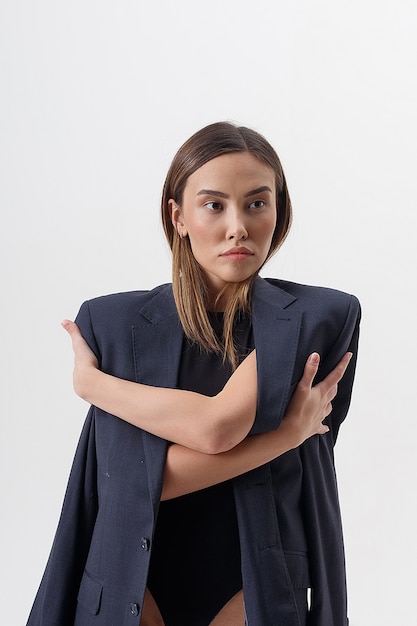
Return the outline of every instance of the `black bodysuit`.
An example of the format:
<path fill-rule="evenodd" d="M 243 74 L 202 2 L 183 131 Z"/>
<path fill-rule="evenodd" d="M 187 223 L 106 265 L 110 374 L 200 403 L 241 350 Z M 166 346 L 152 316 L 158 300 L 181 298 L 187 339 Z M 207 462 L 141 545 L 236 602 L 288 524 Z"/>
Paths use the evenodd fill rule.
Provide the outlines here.
<path fill-rule="evenodd" d="M 242 588 L 239 538 L 233 488 L 230 480 L 218 485 L 168 501 L 161 502 L 156 528 L 148 581 L 148 586 L 158 605 L 167 626 L 207 626 L 230 598 Z M 221 390 L 231 374 L 231 366 L 224 362 L 221 355 L 204 353 L 198 346 L 184 339 L 178 383 L 178 387 L 211 396 L 215 395 Z M 245 356 L 253 347 L 252 329 L 249 318 L 240 315 L 235 327 L 235 338 L 240 355 Z M 210 314 L 212 325 L 218 335 L 222 332 L 223 314 Z"/>

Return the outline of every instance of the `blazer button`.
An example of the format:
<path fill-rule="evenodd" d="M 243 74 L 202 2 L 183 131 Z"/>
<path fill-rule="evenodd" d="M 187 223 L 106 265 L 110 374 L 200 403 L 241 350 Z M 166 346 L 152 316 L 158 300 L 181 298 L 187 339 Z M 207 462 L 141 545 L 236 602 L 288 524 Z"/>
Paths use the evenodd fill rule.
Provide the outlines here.
<path fill-rule="evenodd" d="M 130 606 L 130 611 L 132 615 L 137 616 L 139 615 L 139 605 L 136 603 L 131 603 Z"/>
<path fill-rule="evenodd" d="M 150 547 L 150 540 L 146 538 L 141 538 L 141 548 L 146 551 L 148 551 Z"/>

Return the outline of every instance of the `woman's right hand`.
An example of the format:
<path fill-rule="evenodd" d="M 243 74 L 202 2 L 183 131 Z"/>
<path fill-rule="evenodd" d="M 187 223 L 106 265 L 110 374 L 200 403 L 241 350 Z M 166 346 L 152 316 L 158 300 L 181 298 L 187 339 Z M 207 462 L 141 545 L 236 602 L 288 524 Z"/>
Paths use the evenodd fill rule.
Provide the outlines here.
<path fill-rule="evenodd" d="M 299 382 L 288 406 L 283 422 L 294 431 L 294 435 L 300 446 L 308 438 L 315 434 L 325 434 L 330 430 L 322 421 L 332 412 L 332 401 L 337 394 L 338 384 L 342 378 L 353 354 L 348 351 L 325 379 L 314 386 L 313 382 L 318 370 L 320 359 L 319 354 L 313 353 L 308 357 L 302 378 Z"/>

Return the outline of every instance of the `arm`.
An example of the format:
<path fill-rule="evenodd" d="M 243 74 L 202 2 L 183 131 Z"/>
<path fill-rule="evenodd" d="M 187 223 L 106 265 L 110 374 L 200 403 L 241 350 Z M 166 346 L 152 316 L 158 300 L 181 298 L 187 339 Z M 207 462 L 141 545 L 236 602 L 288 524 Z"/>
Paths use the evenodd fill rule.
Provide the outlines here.
<path fill-rule="evenodd" d="M 75 356 L 74 375 L 74 389 L 77 394 L 91 404 L 157 436 L 208 454 L 218 453 L 230 449 L 240 442 L 248 434 L 255 417 L 257 401 L 256 357 L 254 352 L 245 359 L 218 395 L 213 397 L 183 390 L 154 387 L 120 379 L 104 373 L 98 369 L 97 359 L 84 340 L 76 324 L 66 319 L 62 324 L 71 337 Z"/>
<path fill-rule="evenodd" d="M 82 337 L 77 325 L 67 320 L 62 324 L 71 336 L 75 355 L 74 386 L 76 393 L 89 402 L 148 432 L 203 453 L 216 454 L 230 450 L 245 438 L 255 418 L 257 398 L 256 358 L 254 352 L 245 359 L 218 395 L 211 397 L 188 391 L 153 387 L 119 379 L 98 370 L 97 360 Z M 318 410 L 320 416 L 323 410 L 328 410 L 330 403 L 337 391 L 337 384 L 342 377 L 350 359 L 350 355 L 346 355 L 324 381 L 313 387 L 312 383 L 319 364 L 319 356 L 313 353 L 308 359 L 304 375 L 290 404 L 292 421 L 303 433 L 308 432 L 308 419 L 315 418 Z M 321 430 L 315 430 L 284 451 L 297 446 L 310 434 L 327 432 L 327 427 L 321 426 Z"/>
<path fill-rule="evenodd" d="M 164 474 L 164 480 L 161 500 L 166 500 L 206 488 L 237 476 L 260 466 L 297 447 L 314 434 L 325 434 L 330 429 L 321 422 L 332 412 L 332 399 L 336 396 L 338 383 L 342 378 L 352 356 L 348 352 L 323 382 L 313 387 L 313 381 L 320 361 L 319 356 L 314 354 L 310 356 L 305 366 L 304 373 L 288 406 L 285 416 L 278 429 L 248 437 L 231 450 L 215 455 L 206 455 L 179 445 L 171 445 L 168 449 Z"/>
<path fill-rule="evenodd" d="M 171 445 L 168 449 L 166 460 L 161 500 L 167 500 L 200 490 L 225 481 L 235 477 L 271 461 L 279 456 L 301 444 L 293 432 L 290 424 L 284 419 L 277 430 L 248 437 L 229 451 L 213 455 L 204 454 L 177 444 Z"/>

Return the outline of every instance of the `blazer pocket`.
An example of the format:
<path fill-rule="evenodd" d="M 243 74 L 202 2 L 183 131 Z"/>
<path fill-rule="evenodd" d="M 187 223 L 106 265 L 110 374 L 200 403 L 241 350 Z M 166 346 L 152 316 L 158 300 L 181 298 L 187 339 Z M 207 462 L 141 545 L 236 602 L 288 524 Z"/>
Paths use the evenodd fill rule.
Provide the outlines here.
<path fill-rule="evenodd" d="M 309 565 L 307 555 L 305 552 L 291 551 L 284 551 L 286 561 L 292 584 L 294 588 L 308 588 L 312 585 L 310 584 Z"/>
<path fill-rule="evenodd" d="M 85 571 L 82 578 L 77 599 L 79 603 L 83 606 L 83 608 L 93 615 L 97 615 L 99 613 L 101 601 L 103 587 L 102 583 L 92 579 L 86 571 Z"/>

